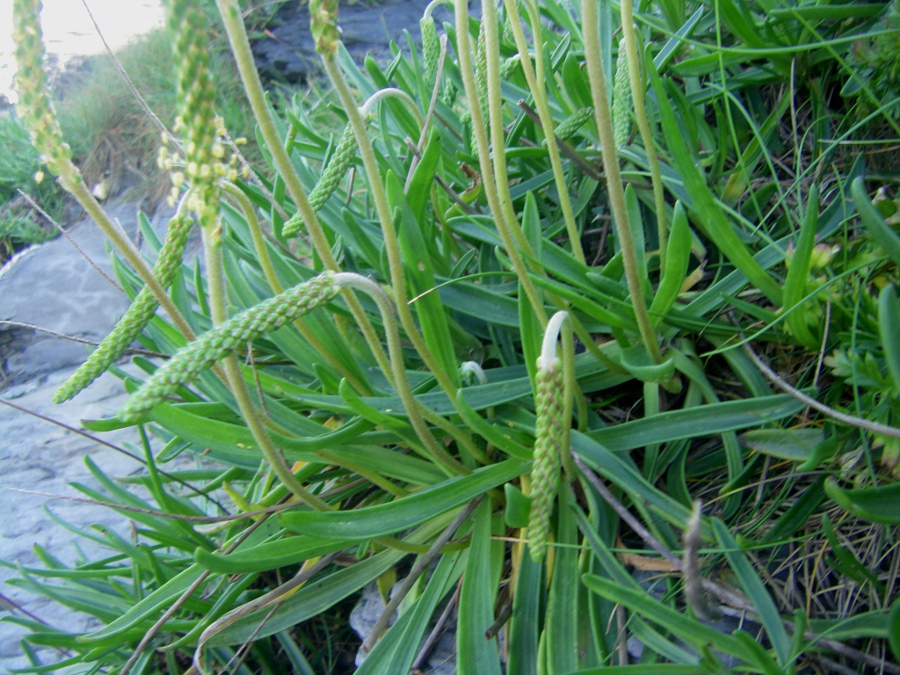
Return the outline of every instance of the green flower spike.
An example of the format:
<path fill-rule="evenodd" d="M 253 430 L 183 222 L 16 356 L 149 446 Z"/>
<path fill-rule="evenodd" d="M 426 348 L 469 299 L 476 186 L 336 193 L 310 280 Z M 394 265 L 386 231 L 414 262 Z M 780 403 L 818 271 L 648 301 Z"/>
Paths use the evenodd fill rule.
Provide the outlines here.
<path fill-rule="evenodd" d="M 337 24 L 339 0 L 310 0 L 310 24 L 311 32 L 315 42 L 317 52 L 323 55 L 333 57 L 337 52 L 340 41 L 340 32 Z"/>
<path fill-rule="evenodd" d="M 437 69 L 440 57 L 440 43 L 434 19 L 429 14 L 420 20 L 420 27 L 422 39 L 422 47 L 424 66 L 424 80 L 428 92 L 432 91 L 436 81 Z"/>
<path fill-rule="evenodd" d="M 138 336 L 154 315 L 159 305 L 149 288 L 144 287 L 112 331 L 91 355 L 59 389 L 55 394 L 54 402 L 58 404 L 67 401 L 86 388 L 109 368 Z M 179 213 L 170 221 L 166 239 L 153 270 L 153 274 L 164 288 L 168 289 L 173 281 L 187 243 L 193 221 L 185 215 Z"/>
<path fill-rule="evenodd" d="M 173 37 L 174 59 L 178 69 L 178 114 L 174 128 L 182 133 L 185 152 L 185 172 L 191 187 L 189 206 L 197 214 L 200 227 L 213 227 L 218 219 L 219 192 L 218 179 L 222 172 L 219 167 L 226 151 L 219 139 L 219 126 L 214 109 L 214 92 L 209 64 L 208 36 L 210 28 L 201 4 L 195 0 L 170 0 L 169 5 L 169 27 Z M 173 174 L 173 183 L 177 186 L 184 179 L 181 174 Z"/>
<path fill-rule="evenodd" d="M 486 30 L 484 21 L 482 21 L 480 27 L 478 39 L 476 44 L 475 59 L 475 71 L 476 87 L 478 102 L 482 111 L 487 115 L 488 107 L 488 85 L 487 64 L 486 41 Z"/>
<path fill-rule="evenodd" d="M 318 181 L 308 197 L 310 204 L 315 211 L 319 211 L 335 191 L 340 181 L 345 174 L 357 152 L 358 146 L 352 127 L 348 123 L 335 149 Z M 301 215 L 298 213 L 285 223 L 282 234 L 286 237 L 295 236 L 301 229 L 304 223 Z"/>
<path fill-rule="evenodd" d="M 17 107 L 18 114 L 30 132 L 31 140 L 50 172 L 64 179 L 77 183 L 82 181 L 81 174 L 71 161 L 71 148 L 64 142 L 54 109 L 48 94 L 47 77 L 44 68 L 45 52 L 40 21 L 41 0 L 15 0 L 13 7 L 13 35 L 17 65 L 16 85 L 19 96 Z"/>
<path fill-rule="evenodd" d="M 556 354 L 556 344 L 560 328 L 568 316 L 567 312 L 559 311 L 549 320 L 545 333 L 541 353 L 537 361 L 536 388 L 536 437 L 534 449 L 534 462 L 531 475 L 531 503 L 527 535 L 529 550 L 532 560 L 539 563 L 545 558 L 550 526 L 550 518 L 552 514 L 560 477 L 561 453 L 568 443 L 569 432 L 565 418 L 565 385 L 561 366 Z"/>
<path fill-rule="evenodd" d="M 559 125 L 555 131 L 556 136 L 560 140 L 565 141 L 573 137 L 587 121 L 591 119 L 594 113 L 593 107 L 588 106 L 577 109 L 563 121 Z"/>
<path fill-rule="evenodd" d="M 138 391 L 126 403 L 119 415 L 124 421 L 133 422 L 138 420 L 181 386 L 195 378 L 198 374 L 245 343 L 285 325 L 300 316 L 334 299 L 340 291 L 332 272 L 325 272 L 310 280 L 263 302 L 229 319 L 182 349 L 152 375 Z"/>
<path fill-rule="evenodd" d="M 619 42 L 614 81 L 612 115 L 614 137 L 617 149 L 623 147 L 627 142 L 630 135 L 632 126 L 630 113 L 632 106 L 632 97 L 629 76 L 627 52 L 624 38 Z"/>

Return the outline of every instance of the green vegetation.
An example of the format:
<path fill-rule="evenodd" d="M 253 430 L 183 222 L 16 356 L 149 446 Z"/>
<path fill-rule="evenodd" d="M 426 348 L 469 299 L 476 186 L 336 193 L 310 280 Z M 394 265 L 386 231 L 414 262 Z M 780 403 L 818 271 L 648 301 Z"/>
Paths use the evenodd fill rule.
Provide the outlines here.
<path fill-rule="evenodd" d="M 313 35 L 340 106 L 330 110 L 299 96 L 276 118 L 259 83 L 236 2 L 218 1 L 268 169 L 241 177 L 213 114 L 219 83 L 207 66 L 207 14 L 192 0 L 172 0 L 178 135 L 165 152 L 182 208 L 155 268 L 123 249 L 119 278 L 142 305 L 128 320 L 148 349 L 173 355 L 162 362 L 134 359 L 146 377 L 125 381 L 132 396 L 118 418 L 85 423 L 93 432 L 140 425 L 147 473 L 116 481 L 88 460 L 101 489 L 73 486 L 134 522 L 134 541 L 107 531 L 78 533 L 110 547 L 110 557 L 67 567 L 47 551 L 13 583 L 97 618 L 101 626 L 85 634 L 50 629 L 26 617 L 5 618 L 33 630 L 23 645 L 65 649 L 64 660 L 29 672 L 75 667 L 115 673 L 195 672 L 336 672 L 346 635 L 346 603 L 373 581 L 393 601 L 367 642 L 362 673 L 408 673 L 449 602 L 455 610 L 458 673 L 699 673 L 900 672 L 900 603 L 896 600 L 900 511 L 900 322 L 897 178 L 885 169 L 884 150 L 900 144 L 894 63 L 884 50 L 897 4 L 783 5 L 732 0 L 701 4 L 670 0 L 640 6 L 544 1 L 485 3 L 480 23 L 458 2 L 453 24 L 436 27 L 427 11 L 421 30 L 447 36 L 450 47 L 442 61 L 432 34 L 426 48 L 358 68 L 340 46 L 334 0 L 311 3 Z M 188 217 L 204 225 L 205 272 L 171 263 Z M 49 168 L 78 194 L 78 170 L 56 159 Z M 167 470 L 166 462 L 185 453 L 198 457 L 195 470 Z M 718 630 L 703 621 L 720 615 L 743 620 L 740 628 Z M 63 157 L 61 140 L 43 139 L 46 157 Z M 660 575 L 653 590 L 638 582 L 635 569 Z M 90 382 L 79 377 L 67 384 L 67 394 Z M 80 194 L 101 225 L 105 215 Z M 15 0 L 24 16 L 34 0 Z"/>
<path fill-rule="evenodd" d="M 87 184 L 92 187 L 103 182 L 109 194 L 118 194 L 125 186 L 133 186 L 132 194 L 153 204 L 166 194 L 170 185 L 168 174 L 156 165 L 161 133 L 133 95 L 111 57 L 100 55 L 87 57 L 57 80 L 56 105 L 60 126 Z M 0 160 L 0 263 L 23 246 L 42 241 L 57 234 L 48 223 L 38 224 L 40 220 L 31 207 L 15 199 L 17 188 L 26 193 L 54 219 L 61 218 L 65 193 L 51 180 L 36 182 L 34 178 L 40 168 L 39 155 L 32 147 L 25 129 L 13 114 L 0 114 L 0 147 L 5 148 Z M 174 120 L 176 106 L 169 38 L 165 30 L 159 29 L 142 35 L 116 53 L 116 60 L 159 120 L 170 128 Z M 216 110 L 223 118 L 233 138 L 254 138 L 254 123 L 223 35 L 211 45 L 211 67 L 217 86 Z M 258 168 L 265 166 L 257 146 L 252 143 L 241 147 L 246 160 Z M 250 15 L 254 21 L 264 21 L 269 15 L 255 12 Z M 214 2 L 206 2 L 209 13 L 215 12 Z"/>

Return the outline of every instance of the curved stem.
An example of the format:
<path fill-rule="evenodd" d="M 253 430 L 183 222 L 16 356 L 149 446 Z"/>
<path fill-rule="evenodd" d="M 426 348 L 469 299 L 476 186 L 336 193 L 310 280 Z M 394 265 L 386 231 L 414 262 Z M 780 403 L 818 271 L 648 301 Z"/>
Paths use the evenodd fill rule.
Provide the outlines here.
<path fill-rule="evenodd" d="M 278 478 L 300 501 L 316 510 L 332 510 L 327 503 L 308 492 L 293 475 L 282 454 L 274 445 L 248 393 L 236 356 L 230 353 L 224 360 L 225 371 L 229 386 L 247 426 L 265 458 Z M 227 318 L 220 247 L 221 245 L 219 223 L 213 228 L 203 228 L 202 231 L 208 279 L 210 310 L 214 327 L 224 322 Z"/>
<path fill-rule="evenodd" d="M 248 224 L 258 259 L 262 268 L 267 281 L 273 293 L 277 295 L 282 293 L 284 289 L 274 270 L 265 242 L 253 204 L 244 192 L 231 183 L 223 182 L 223 190 L 233 199 L 237 202 Z M 359 392 L 371 393 L 371 388 L 364 382 L 355 377 L 342 361 L 334 356 L 319 339 L 315 332 L 309 328 L 300 317 L 293 321 L 294 326 L 311 347 L 319 354 Z"/>
<path fill-rule="evenodd" d="M 125 234 L 109 217 L 87 188 L 83 180 L 71 180 L 62 172 L 59 179 L 65 189 L 73 195 L 145 284 L 159 304 L 169 315 L 183 336 L 189 341 L 194 338 L 194 334 L 181 313 L 154 275 L 148 263 L 144 259 L 134 244 Z"/>
<path fill-rule="evenodd" d="M 441 387 L 450 398 L 455 400 L 455 384 L 423 339 L 416 325 L 410 309 L 399 245 L 384 187 L 378 167 L 373 147 L 366 133 L 364 120 L 353 100 L 353 96 L 341 73 L 333 56 L 326 54 L 322 56 L 327 72 L 349 118 L 358 144 L 383 234 L 390 273 L 391 283 L 401 323 L 409 339 L 427 367 L 435 377 Z"/>
<path fill-rule="evenodd" d="M 404 405 L 411 425 L 420 439 L 436 461 L 451 475 L 467 474 L 471 471 L 449 455 L 429 431 L 421 414 L 421 404 L 416 399 L 409 384 L 406 374 L 398 328 L 391 302 L 379 285 L 370 279 L 354 273 L 337 273 L 334 278 L 334 282 L 337 286 L 354 289 L 367 294 L 377 305 L 381 313 L 387 338 L 392 369 L 395 381 L 394 385 Z"/>
<path fill-rule="evenodd" d="M 582 8 L 585 56 L 591 92 L 594 103 L 595 116 L 600 136 L 602 155 L 607 181 L 607 189 L 618 238 L 622 249 L 626 280 L 641 339 L 655 364 L 661 363 L 662 358 L 649 316 L 638 276 L 635 248 L 629 222 L 617 156 L 601 53 L 598 23 L 597 0 L 582 0 Z"/>
<path fill-rule="evenodd" d="M 310 205 L 307 195 L 279 138 L 273 117 L 267 104 L 249 44 L 240 9 L 235 0 L 216 0 L 217 5 L 228 35 L 233 54 L 250 104 L 275 166 L 285 183 L 286 189 L 297 206 L 316 251 L 326 268 L 333 271 L 339 271 L 339 267 L 332 253 L 326 237 L 315 212 Z M 375 330 L 358 301 L 352 294 L 347 293 L 345 300 L 379 366 L 385 373 L 390 372 L 389 360 L 381 345 Z"/>
<path fill-rule="evenodd" d="M 424 126 L 425 120 L 418 106 L 409 94 L 397 88 L 386 88 L 378 91 L 367 99 L 366 101 L 359 109 L 360 114 L 364 116 L 370 114 L 377 104 L 384 99 L 392 97 L 402 100 L 413 114 L 420 128 Z"/>
<path fill-rule="evenodd" d="M 633 0 L 621 0 L 621 16 L 624 42 L 627 53 L 627 59 L 634 112 L 650 168 L 658 230 L 660 265 L 660 277 L 665 271 L 668 234 L 666 219 L 664 191 L 660 164 L 646 112 L 644 84 L 640 70 L 639 54 L 633 16 Z"/>

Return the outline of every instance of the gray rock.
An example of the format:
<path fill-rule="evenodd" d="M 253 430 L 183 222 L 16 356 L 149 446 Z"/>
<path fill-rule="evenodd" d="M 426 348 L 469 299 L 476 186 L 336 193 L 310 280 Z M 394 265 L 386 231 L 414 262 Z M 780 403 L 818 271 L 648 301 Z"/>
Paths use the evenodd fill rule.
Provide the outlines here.
<path fill-rule="evenodd" d="M 376 585 L 372 582 L 364 589 L 362 598 L 358 601 L 351 612 L 349 622 L 351 627 L 364 642 L 371 633 L 376 623 L 384 611 L 385 606 Z M 448 623 L 447 629 L 441 636 L 431 650 L 422 669 L 433 675 L 453 675 L 456 671 L 456 646 L 455 619 Z M 355 658 L 356 667 L 361 666 L 366 656 L 360 649 Z M 402 582 L 402 579 L 392 588 L 392 598 Z M 391 626 L 398 619 L 397 613 L 390 620 Z M 425 637 L 430 634 L 426 630 Z"/>
<path fill-rule="evenodd" d="M 430 0 L 387 0 L 370 6 L 364 2 L 341 2 L 339 17 L 342 42 L 356 63 L 362 64 L 368 54 L 382 62 L 391 57 L 389 43 L 394 40 L 403 49 L 407 45 L 402 33 L 408 29 L 415 41 L 420 42 L 419 21 Z M 275 16 L 280 25 L 270 29 L 271 37 L 258 40 L 253 43 L 253 50 L 258 69 L 271 79 L 294 84 L 307 81 L 321 72 L 321 62 L 310 33 L 308 4 L 286 3 Z M 438 7 L 433 15 L 438 23 L 450 19 L 450 11 L 445 7 Z M 470 2 L 470 11 L 477 16 L 477 8 Z"/>

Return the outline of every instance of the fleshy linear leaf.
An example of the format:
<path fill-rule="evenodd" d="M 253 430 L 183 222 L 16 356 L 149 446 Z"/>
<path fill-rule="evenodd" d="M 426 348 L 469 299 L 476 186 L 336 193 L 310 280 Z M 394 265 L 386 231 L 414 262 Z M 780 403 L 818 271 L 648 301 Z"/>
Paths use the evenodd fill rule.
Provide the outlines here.
<path fill-rule="evenodd" d="M 738 430 L 759 425 L 795 414 L 802 409 L 803 405 L 787 394 L 718 403 L 668 412 L 591 432 L 587 435 L 613 451 L 621 451 L 682 439 L 696 438 L 700 433 L 705 436 Z"/>
<path fill-rule="evenodd" d="M 279 518 L 287 530 L 315 537 L 332 538 L 339 537 L 343 540 L 362 541 L 407 529 L 472 500 L 476 497 L 520 475 L 527 465 L 519 460 L 508 460 L 501 463 L 480 469 L 465 477 L 456 477 L 389 503 L 346 511 L 315 512 L 311 511 L 283 513 Z"/>
<path fill-rule="evenodd" d="M 737 577 L 748 598 L 753 604 L 765 629 L 781 669 L 787 669 L 791 661 L 790 652 L 790 639 L 787 634 L 784 623 L 775 604 L 760 577 L 740 548 L 724 523 L 717 519 L 713 519 L 713 528 L 717 539 L 731 568 Z"/>
<path fill-rule="evenodd" d="M 611 580 L 589 574 L 582 578 L 584 584 L 592 591 L 613 602 L 619 603 L 647 620 L 657 624 L 677 635 L 685 642 L 698 649 L 710 647 L 743 660 L 747 663 L 755 663 L 755 655 L 739 640 L 732 636 L 720 632 L 687 615 L 673 609 L 657 600 L 645 590 L 638 590 L 623 586 Z"/>
<path fill-rule="evenodd" d="M 460 595 L 457 640 L 457 672 L 461 675 L 501 675 L 500 659 L 496 639 L 487 637 L 486 633 L 494 622 L 493 609 L 497 589 L 492 587 L 491 560 L 491 499 L 485 499 L 479 506 L 476 513 L 468 561 Z"/>
<path fill-rule="evenodd" d="M 834 479 L 829 479 L 825 484 L 825 493 L 850 513 L 867 521 L 888 524 L 900 524 L 900 483 L 893 483 L 885 486 L 857 489 L 845 489 L 838 486 Z"/>

